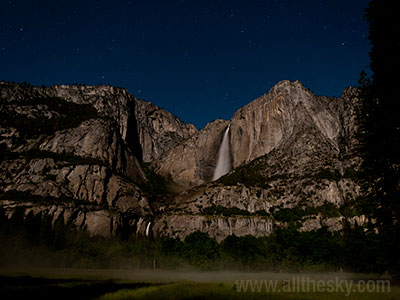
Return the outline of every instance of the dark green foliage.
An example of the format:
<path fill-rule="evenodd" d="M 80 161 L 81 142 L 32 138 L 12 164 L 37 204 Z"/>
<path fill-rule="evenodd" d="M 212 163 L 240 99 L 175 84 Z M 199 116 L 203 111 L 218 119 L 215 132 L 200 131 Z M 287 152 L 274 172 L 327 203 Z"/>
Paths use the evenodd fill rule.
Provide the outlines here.
<path fill-rule="evenodd" d="M 229 207 L 229 208 L 217 205 L 212 205 L 212 206 L 205 208 L 202 210 L 202 214 L 207 215 L 220 215 L 228 217 L 235 215 L 250 215 L 250 213 L 249 211 L 240 209 L 236 207 Z"/>
<path fill-rule="evenodd" d="M 181 256 L 187 260 L 191 265 L 199 268 L 207 270 L 214 269 L 214 262 L 219 256 L 218 245 L 216 241 L 208 236 L 208 234 L 197 231 L 189 235 L 185 238 L 183 246 L 180 251 Z"/>
<path fill-rule="evenodd" d="M 96 268 L 119 267 L 133 267 L 131 266 L 143 267 L 150 266 L 151 258 L 151 249 L 156 247 L 155 243 L 147 240 L 145 244 L 139 240 L 133 244 L 114 238 L 107 239 L 100 237 L 93 237 L 84 232 L 74 230 L 74 227 L 65 223 L 62 217 L 58 218 L 53 225 L 51 222 L 51 218 L 38 215 L 29 214 L 24 218 L 24 208 L 18 208 L 9 221 L 4 215 L 4 211 L 0 211 L 0 265 L 8 263 L 44 267 L 44 266 Z M 136 260 L 130 260 L 133 255 Z M 143 261 L 146 265 L 139 264 Z"/>
<path fill-rule="evenodd" d="M 179 239 L 175 239 L 168 237 L 167 238 L 163 238 L 160 243 L 160 249 L 161 253 L 163 253 L 167 255 L 176 253 L 182 250 L 183 244 Z"/>
<path fill-rule="evenodd" d="M 270 189 L 271 187 L 269 183 L 277 180 L 287 181 L 293 179 L 294 175 L 282 174 L 276 174 L 271 176 L 267 176 L 262 173 L 268 168 L 265 161 L 270 154 L 267 154 L 249 163 L 238 167 L 227 175 L 220 178 L 218 182 L 228 186 L 234 186 L 238 184 L 243 184 L 248 187 L 260 187 L 266 189 Z M 338 169 L 333 169 L 325 168 L 313 174 L 308 174 L 301 177 L 306 179 L 310 178 L 315 179 L 324 179 L 334 181 L 339 181 L 343 177 Z M 348 170 L 347 176 L 355 176 L 354 172 Z M 279 195 L 283 191 L 277 191 Z"/>
<path fill-rule="evenodd" d="M 254 215 L 268 217 L 270 216 L 270 213 L 264 210 L 258 210 L 253 214 L 251 215 Z"/>
<path fill-rule="evenodd" d="M 340 214 L 343 216 L 347 219 L 352 218 L 352 217 L 362 215 L 362 210 L 363 212 L 362 205 L 362 197 L 357 197 L 357 199 L 353 199 L 347 200 L 339 207 Z"/>
<path fill-rule="evenodd" d="M 306 211 L 299 207 L 294 207 L 296 208 L 282 208 L 278 210 L 270 210 L 275 220 L 283 222 L 292 222 L 301 220 L 303 217 L 307 215 Z"/>
<path fill-rule="evenodd" d="M 19 131 L 22 138 L 30 138 L 42 134 L 49 135 L 59 130 L 76 127 L 86 120 L 90 119 L 99 118 L 96 109 L 92 106 L 88 104 L 78 104 L 70 102 L 54 97 L 50 97 L 46 98 L 38 98 L 28 99 L 18 104 L 22 106 L 37 108 L 40 105 L 45 105 L 51 111 L 58 113 L 59 116 L 49 119 L 44 117 L 36 118 L 30 118 L 20 115 L 13 115 L 4 112 L 0 112 L 0 125 L 7 127 L 14 127 Z"/>
<path fill-rule="evenodd" d="M 253 213 L 250 213 L 249 211 L 241 209 L 237 207 L 226 207 L 218 205 L 213 205 L 209 207 L 207 207 L 202 209 L 202 214 L 205 215 L 213 216 L 213 215 L 229 217 L 234 216 L 262 216 L 267 217 L 271 215 L 267 212 L 263 210 L 259 210 Z"/>
<path fill-rule="evenodd" d="M 94 237 L 84 232 L 74 230 L 73 226 L 64 223 L 62 216 L 52 225 L 51 217 L 29 214 L 25 217 L 24 208 L 17 208 L 12 217 L 7 219 L 4 210 L 0 209 L 0 264 L 9 263 L 18 263 L 42 266 L 101 268 L 112 268 L 153 267 L 153 259 L 157 268 L 192 268 L 204 270 L 231 269 L 251 271 L 282 270 L 289 271 L 312 270 L 337 270 L 341 268 L 351 271 L 377 271 L 376 267 L 384 257 L 378 246 L 378 235 L 371 233 L 365 233 L 362 227 L 352 227 L 347 224 L 343 232 L 331 232 L 325 227 L 309 232 L 299 232 L 292 226 L 277 229 L 270 236 L 258 238 L 251 236 L 229 236 L 219 244 L 206 234 L 198 231 L 187 236 L 184 241 L 171 238 L 156 239 L 140 237 L 127 239 Z"/>
<path fill-rule="evenodd" d="M 321 215 L 327 218 L 339 217 L 340 215 L 340 211 L 336 205 L 330 202 L 326 202 L 320 206 L 316 207 L 315 208 L 316 212 L 319 213 L 323 214 Z"/>
<path fill-rule="evenodd" d="M 357 181 L 359 180 L 360 172 L 355 170 L 356 169 L 351 168 L 347 168 L 344 173 L 343 177 L 346 178 L 353 179 L 351 180 Z"/>
<path fill-rule="evenodd" d="M 261 171 L 266 167 L 263 165 L 263 161 L 266 155 L 255 160 L 248 164 L 240 166 L 227 175 L 220 178 L 218 182 L 228 186 L 236 185 L 239 183 L 243 184 L 248 187 L 252 186 L 257 187 L 268 188 L 270 187 L 268 183 L 269 181 L 273 181 L 279 179 L 287 179 L 287 175 L 277 175 L 269 178 L 265 178 L 265 177 L 261 175 Z"/>
<path fill-rule="evenodd" d="M 334 204 L 329 202 L 325 202 L 325 203 L 321 205 L 316 207 L 306 206 L 297 205 L 296 207 L 292 208 L 282 208 L 278 210 L 274 209 L 270 212 L 276 220 L 283 222 L 293 222 L 300 221 L 303 217 L 307 216 L 320 214 L 324 217 L 328 218 L 337 217 L 340 215 L 340 211 L 338 207 Z"/>
<path fill-rule="evenodd" d="M 315 174 L 315 177 L 319 179 L 325 179 L 333 181 L 339 181 L 342 177 L 342 176 L 338 170 L 332 170 L 325 168 L 327 169 L 324 169 Z"/>
<path fill-rule="evenodd" d="M 324 265 L 326 269 L 328 266 L 335 267 L 342 265 L 341 256 L 342 246 L 341 248 L 342 236 L 337 232 L 330 232 L 324 227 L 315 231 L 305 232 L 300 232 L 290 225 L 288 228 L 279 228 L 270 238 L 272 245 L 270 245 L 276 253 L 277 259 L 279 262 L 289 268 L 298 268 L 303 265 L 309 266 L 316 265 Z"/>
<path fill-rule="evenodd" d="M 400 80 L 400 21 L 395 1 L 384 1 L 372 0 L 366 12 L 367 20 L 369 24 L 369 39 L 371 43 L 370 60 L 370 66 L 373 73 L 372 80 L 367 78 L 365 72 L 361 75 L 360 84 L 360 99 L 358 115 L 360 150 L 363 160 L 360 176 L 364 195 L 362 199 L 363 207 L 363 213 L 369 218 L 375 220 L 370 230 L 379 230 L 380 246 L 385 252 L 383 270 L 390 270 L 396 273 L 400 273 L 400 260 L 398 255 L 400 248 L 400 154 L 399 148 L 400 142 L 400 103 L 398 95 L 398 84 Z"/>
<path fill-rule="evenodd" d="M 365 232 L 364 228 L 356 224 L 353 228 L 349 223 L 345 223 L 344 234 L 344 250 L 343 254 L 344 264 L 354 271 L 365 272 L 381 272 L 389 269 L 385 255 L 384 249 L 380 248 L 380 236 L 371 232 Z"/>
<path fill-rule="evenodd" d="M 221 244 L 221 254 L 227 262 L 226 263 L 228 267 L 238 267 L 242 270 L 252 271 L 259 270 L 265 268 L 270 269 L 271 267 L 270 253 L 268 253 L 268 243 L 267 239 L 263 238 L 257 238 L 251 235 L 247 235 L 242 237 L 238 237 L 234 235 L 229 235 Z"/>

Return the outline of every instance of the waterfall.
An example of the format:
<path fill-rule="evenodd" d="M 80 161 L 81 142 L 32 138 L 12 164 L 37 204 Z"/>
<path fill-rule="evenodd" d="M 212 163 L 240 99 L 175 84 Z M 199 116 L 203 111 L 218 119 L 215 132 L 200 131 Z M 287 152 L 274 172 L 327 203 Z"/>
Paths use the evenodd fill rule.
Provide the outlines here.
<path fill-rule="evenodd" d="M 149 234 L 151 222 L 150 221 L 147 225 L 145 233 L 146 236 L 149 236 Z"/>
<path fill-rule="evenodd" d="M 213 177 L 213 181 L 218 179 L 229 172 L 231 167 L 230 155 L 229 142 L 229 134 L 230 126 L 229 124 L 227 128 L 225 131 L 218 153 L 216 168 L 215 168 Z"/>

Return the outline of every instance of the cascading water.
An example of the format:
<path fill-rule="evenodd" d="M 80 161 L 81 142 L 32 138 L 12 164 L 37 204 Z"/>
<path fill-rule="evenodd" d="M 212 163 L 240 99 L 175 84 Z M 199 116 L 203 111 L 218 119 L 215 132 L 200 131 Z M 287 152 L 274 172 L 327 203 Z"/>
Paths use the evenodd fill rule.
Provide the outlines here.
<path fill-rule="evenodd" d="M 150 221 L 147 225 L 145 233 L 146 236 L 150 236 L 149 235 L 151 223 Z"/>
<path fill-rule="evenodd" d="M 218 179 L 222 176 L 226 174 L 230 171 L 231 165 L 229 144 L 229 134 L 230 126 L 229 124 L 227 128 L 225 131 L 218 153 L 216 168 L 215 168 L 213 177 L 213 181 Z"/>

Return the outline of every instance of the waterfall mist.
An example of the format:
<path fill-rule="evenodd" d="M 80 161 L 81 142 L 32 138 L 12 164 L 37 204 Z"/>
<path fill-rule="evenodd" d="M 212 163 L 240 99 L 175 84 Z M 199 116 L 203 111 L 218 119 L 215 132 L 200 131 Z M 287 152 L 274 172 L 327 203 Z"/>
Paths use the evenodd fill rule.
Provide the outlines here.
<path fill-rule="evenodd" d="M 229 144 L 229 134 L 230 126 L 229 124 L 227 128 L 225 131 L 218 153 L 216 168 L 215 168 L 213 177 L 213 181 L 218 179 L 222 176 L 226 174 L 230 171 L 231 165 L 230 153 Z"/>

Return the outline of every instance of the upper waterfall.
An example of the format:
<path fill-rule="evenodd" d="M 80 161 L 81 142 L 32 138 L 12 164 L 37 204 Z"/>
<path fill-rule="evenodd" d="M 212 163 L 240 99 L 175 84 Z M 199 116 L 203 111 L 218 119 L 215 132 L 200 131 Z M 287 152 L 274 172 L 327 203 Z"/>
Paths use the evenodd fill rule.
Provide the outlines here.
<path fill-rule="evenodd" d="M 216 168 L 215 168 L 213 177 L 213 181 L 218 179 L 229 172 L 231 168 L 230 148 L 229 135 L 230 126 L 229 124 L 227 128 L 225 131 L 218 153 Z"/>

